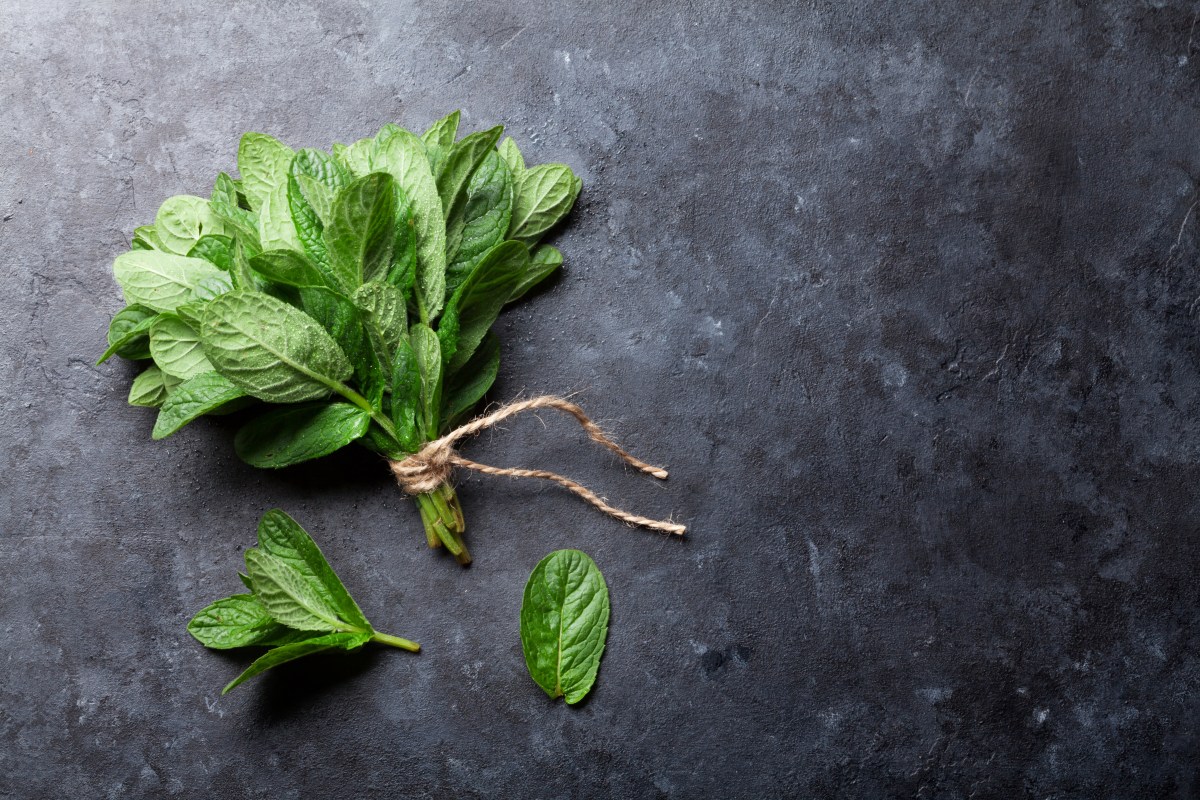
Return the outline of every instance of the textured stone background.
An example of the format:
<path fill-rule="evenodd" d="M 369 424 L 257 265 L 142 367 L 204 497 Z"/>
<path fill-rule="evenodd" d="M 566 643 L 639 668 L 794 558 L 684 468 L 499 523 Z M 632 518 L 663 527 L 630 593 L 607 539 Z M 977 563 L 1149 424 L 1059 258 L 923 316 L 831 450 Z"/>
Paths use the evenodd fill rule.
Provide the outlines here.
<path fill-rule="evenodd" d="M 1200 224 L 1200 2 L 1059 2 L 573 3 L 317 2 L 150 3 L 7 0 L 0 7 L 0 632 L 0 795 L 7 797 L 998 797 L 1186 797 L 1200 793 L 1197 684 Z M 269 131 L 300 147 L 359 137 L 392 120 L 417 128 L 459 106 L 468 131 L 505 121 L 531 160 L 570 162 L 586 182 L 582 202 L 558 240 L 569 265 L 561 281 L 502 320 L 504 375 L 492 397 L 575 390 L 634 452 L 673 468 L 666 485 L 624 471 L 557 418 L 519 420 L 467 448 L 483 462 L 559 469 L 644 514 L 674 513 L 694 530 L 683 544 L 620 526 L 555 488 L 469 477 L 461 483 L 477 565 L 468 571 L 426 549 L 416 515 L 372 457 L 359 451 L 272 475 L 247 468 L 231 454 L 231 421 L 200 422 L 162 444 L 149 440 L 153 413 L 123 404 L 133 370 L 123 363 L 94 367 L 108 318 L 121 304 L 109 263 L 167 195 L 207 191 L 245 130 Z M 422 655 L 378 650 L 294 666 L 219 699 L 218 690 L 248 659 L 205 652 L 183 630 L 190 612 L 239 587 L 233 572 L 263 510 L 279 504 L 311 529 L 378 627 L 421 640 Z M 549 702 L 526 675 L 516 629 L 523 580 L 541 555 L 561 547 L 585 548 L 608 576 L 614 621 L 596 692 L 579 708 Z"/>

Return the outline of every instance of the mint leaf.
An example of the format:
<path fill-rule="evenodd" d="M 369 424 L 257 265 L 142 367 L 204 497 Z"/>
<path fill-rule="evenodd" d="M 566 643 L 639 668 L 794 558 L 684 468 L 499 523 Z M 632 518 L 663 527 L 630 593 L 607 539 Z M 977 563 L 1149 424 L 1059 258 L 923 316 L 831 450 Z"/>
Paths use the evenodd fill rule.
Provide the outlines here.
<path fill-rule="evenodd" d="M 153 365 L 148 367 L 135 378 L 131 386 L 128 398 L 129 405 L 156 408 L 160 406 L 167 400 L 168 393 L 167 378 L 158 367 Z"/>
<path fill-rule="evenodd" d="M 532 244 L 569 213 L 580 191 L 581 182 L 565 164 L 544 164 L 527 170 L 521 175 L 514 199 L 514 207 L 508 237 Z"/>
<path fill-rule="evenodd" d="M 227 649 L 255 645 L 268 645 L 282 643 L 294 637 L 294 632 L 274 620 L 252 594 L 238 594 L 218 601 L 203 609 L 194 616 L 187 626 L 188 632 L 202 644 L 213 649 Z"/>
<path fill-rule="evenodd" d="M 173 311 L 177 306 L 197 298 L 197 289 L 207 278 L 223 279 L 224 272 L 206 260 L 153 250 L 134 250 L 118 256 L 114 262 L 114 275 L 124 292 L 128 305 L 141 305 L 159 312 Z"/>
<path fill-rule="evenodd" d="M 333 649 L 353 650 L 371 640 L 372 636 L 368 633 L 334 633 L 319 636 L 274 648 L 251 664 L 245 671 L 223 688 L 222 695 L 226 694 L 244 682 L 278 665 L 318 652 Z"/>
<path fill-rule="evenodd" d="M 327 455 L 363 436 L 371 422 L 371 415 L 362 409 L 347 403 L 324 404 L 320 403 L 273 409 L 261 415 L 241 428 L 235 436 L 234 444 L 238 457 L 252 466 L 263 468 L 281 468 Z"/>
<path fill-rule="evenodd" d="M 213 371 L 213 366 L 206 357 L 198 333 L 178 316 L 174 314 L 163 314 L 158 317 L 150 328 L 150 351 L 155 362 L 163 372 L 180 379 L 185 380 L 200 374 Z"/>
<path fill-rule="evenodd" d="M 524 296 L 529 290 L 548 277 L 561 267 L 563 262 L 563 257 L 560 251 L 550 245 L 541 245 L 532 251 L 528 266 L 518 281 L 508 301 L 513 302 Z"/>
<path fill-rule="evenodd" d="M 491 249 L 504 240 L 510 224 L 513 201 L 513 182 L 509 168 L 497 153 L 491 152 L 484 160 L 472 177 L 467 189 L 467 200 L 454 234 L 448 243 L 447 292 L 452 293 L 469 275 L 480 259 Z"/>
<path fill-rule="evenodd" d="M 150 358 L 149 341 L 149 330 L 158 316 L 158 312 L 140 305 L 130 305 L 116 313 L 110 323 L 107 336 L 108 347 L 96 363 L 101 364 L 115 354 L 130 360 L 138 360 Z"/>
<path fill-rule="evenodd" d="M 226 404 L 244 396 L 243 391 L 216 372 L 205 372 L 188 378 L 171 391 L 162 406 L 153 428 L 152 439 L 159 440 L 171 435 L 198 417 L 216 411 Z"/>
<path fill-rule="evenodd" d="M 462 416 L 471 410 L 486 393 L 494 382 L 498 374 L 500 359 L 500 340 L 494 333 L 488 332 L 482 342 L 468 361 L 455 371 L 445 383 L 444 394 L 445 409 L 442 416 L 448 427 L 456 427 Z"/>
<path fill-rule="evenodd" d="M 179 195 L 167 199 L 159 208 L 155 222 L 155 229 L 160 241 L 169 251 L 186 256 L 205 234 L 224 234 L 225 226 L 221 218 L 210 209 L 209 201 L 203 198 L 189 195 Z"/>
<path fill-rule="evenodd" d="M 509 241 L 496 246 L 480 261 L 467 279 L 457 290 L 447 305 L 444 319 L 439 328 L 442 350 L 451 371 L 459 369 L 472 355 L 512 294 L 519 280 L 527 271 L 529 260 L 528 250 L 521 242 Z"/>
<path fill-rule="evenodd" d="M 334 202 L 330 219 L 324 230 L 324 241 L 328 252 L 332 273 L 343 291 L 352 293 L 366 281 L 386 277 L 392 263 L 392 250 L 395 239 L 396 197 L 392 177 L 385 173 L 372 173 L 352 182 L 341 191 Z"/>
<path fill-rule="evenodd" d="M 590 557 L 578 550 L 559 550 L 543 558 L 532 572 L 525 588 L 521 612 L 521 639 L 527 666 L 533 679 L 551 699 L 563 696 L 568 704 L 577 703 L 588 693 L 595 681 L 605 644 L 610 613 L 608 592 L 602 575 Z"/>
<path fill-rule="evenodd" d="M 454 144 L 461 116 L 461 112 L 457 110 L 434 123 L 420 138 L 425 146 L 432 173 L 437 177 L 441 171 L 442 164 Z"/>

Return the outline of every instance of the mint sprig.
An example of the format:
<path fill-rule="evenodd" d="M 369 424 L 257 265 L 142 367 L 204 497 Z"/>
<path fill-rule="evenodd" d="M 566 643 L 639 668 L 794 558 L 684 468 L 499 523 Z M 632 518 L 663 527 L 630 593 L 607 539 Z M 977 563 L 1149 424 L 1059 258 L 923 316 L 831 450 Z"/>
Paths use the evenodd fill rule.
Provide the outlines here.
<path fill-rule="evenodd" d="M 371 640 L 417 653 L 421 647 L 410 640 L 375 631 L 306 531 L 282 510 L 267 511 L 258 526 L 258 546 L 245 551 L 246 574 L 238 574 L 251 593 L 238 594 L 219 600 L 195 614 L 187 629 L 204 646 L 217 650 L 263 645 L 270 649 L 223 689 L 222 694 L 272 667 L 317 652 L 336 649 L 355 650 Z"/>

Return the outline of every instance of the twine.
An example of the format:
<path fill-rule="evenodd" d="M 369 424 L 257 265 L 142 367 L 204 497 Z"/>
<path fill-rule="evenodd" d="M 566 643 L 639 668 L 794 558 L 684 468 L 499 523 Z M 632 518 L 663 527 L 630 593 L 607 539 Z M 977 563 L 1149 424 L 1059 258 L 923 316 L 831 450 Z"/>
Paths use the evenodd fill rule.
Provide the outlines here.
<path fill-rule="evenodd" d="M 489 428 L 510 417 L 525 411 L 544 408 L 558 409 L 574 417 L 592 440 L 607 448 L 635 468 L 658 479 L 665 479 L 669 476 L 666 470 L 643 462 L 628 453 L 605 435 L 578 405 L 556 396 L 541 396 L 505 405 L 493 413 L 478 418 L 425 445 L 420 451 L 401 460 L 388 462 L 402 490 L 413 496 L 430 492 L 449 479 L 454 467 L 461 467 L 485 474 L 523 478 L 540 478 L 550 480 L 569 490 L 596 508 L 613 517 L 630 524 L 681 536 L 687 531 L 684 525 L 635 515 L 609 505 L 593 492 L 575 481 L 550 471 L 515 468 L 500 468 L 477 463 L 459 455 L 454 446 L 458 441 Z"/>

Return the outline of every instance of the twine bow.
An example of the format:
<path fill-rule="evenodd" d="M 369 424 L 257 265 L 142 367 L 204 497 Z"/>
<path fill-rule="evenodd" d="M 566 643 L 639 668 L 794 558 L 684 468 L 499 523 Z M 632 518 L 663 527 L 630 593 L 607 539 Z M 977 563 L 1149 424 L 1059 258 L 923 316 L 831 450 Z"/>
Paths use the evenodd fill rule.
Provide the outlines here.
<path fill-rule="evenodd" d="M 638 470 L 660 479 L 669 477 L 666 470 L 645 463 L 632 456 L 607 437 L 578 405 L 556 396 L 541 396 L 505 405 L 492 413 L 474 420 L 425 445 L 420 451 L 401 460 L 389 462 L 392 471 L 402 489 L 411 496 L 430 492 L 449 479 L 454 467 L 462 467 L 485 474 L 524 478 L 541 478 L 550 480 L 571 491 L 596 508 L 623 522 L 673 534 L 684 535 L 687 527 L 672 522 L 656 520 L 632 514 L 608 505 L 595 493 L 573 480 L 549 471 L 514 468 L 499 468 L 471 461 L 458 454 L 453 446 L 459 441 L 497 424 L 507 418 L 528 410 L 550 408 L 561 410 L 574 417 L 592 440 L 609 449 Z"/>

